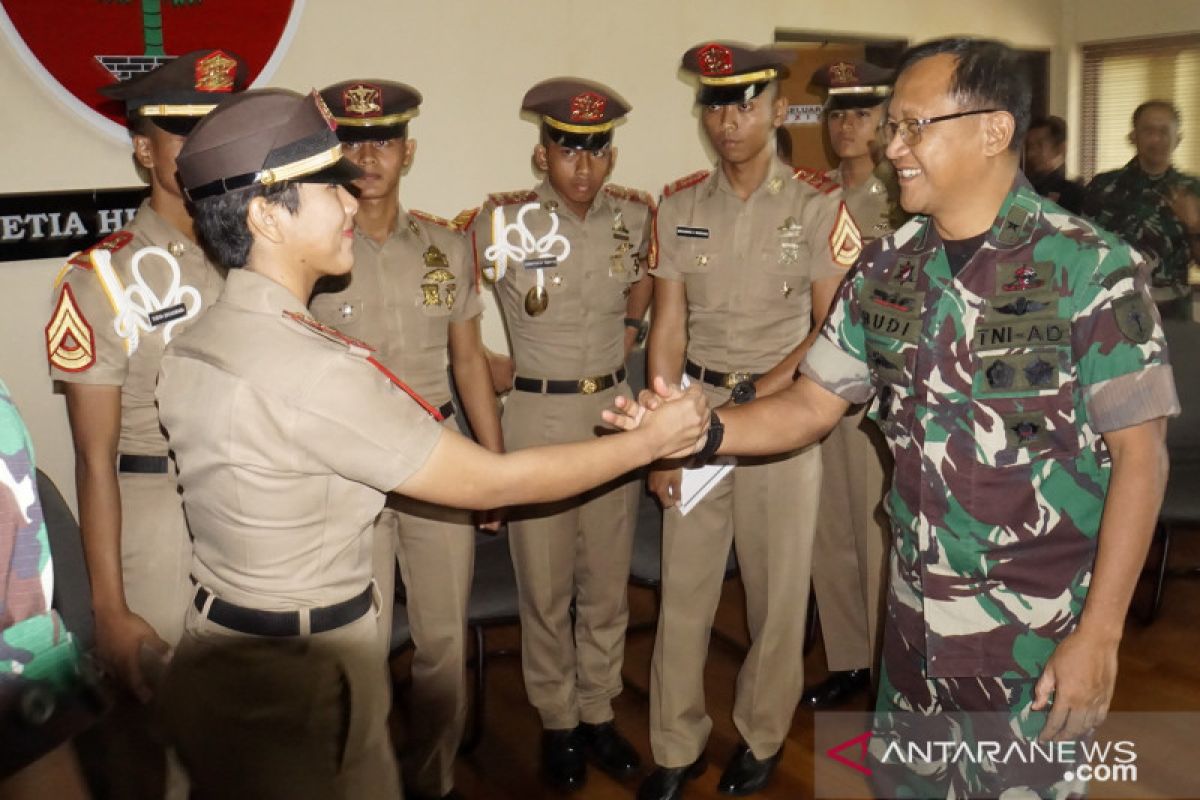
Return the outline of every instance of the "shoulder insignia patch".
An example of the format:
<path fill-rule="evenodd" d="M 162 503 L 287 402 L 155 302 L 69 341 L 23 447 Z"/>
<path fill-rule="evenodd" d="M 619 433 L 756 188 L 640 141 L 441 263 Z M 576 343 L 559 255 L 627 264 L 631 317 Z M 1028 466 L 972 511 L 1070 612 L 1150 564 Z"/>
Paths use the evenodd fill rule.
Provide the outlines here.
<path fill-rule="evenodd" d="M 537 201 L 538 197 L 535 191 L 531 190 L 515 191 L 489 194 L 488 199 L 494 205 L 499 206 L 503 206 Z"/>
<path fill-rule="evenodd" d="M 793 178 L 804 182 L 821 192 L 825 194 L 831 194 L 839 190 L 841 187 L 839 182 L 828 177 L 820 172 L 804 167 L 799 167 L 794 170 Z"/>
<path fill-rule="evenodd" d="M 1118 328 L 1125 338 L 1136 344 L 1143 344 L 1149 341 L 1154 332 L 1155 322 L 1151 300 L 1145 291 L 1134 291 L 1117 298 L 1113 301 L 1112 306 Z"/>
<path fill-rule="evenodd" d="M 126 230 L 119 230 L 84 250 L 74 255 L 69 261 L 69 265 L 90 270 L 92 266 L 89 255 L 93 250 L 102 249 L 114 253 L 122 249 L 130 243 L 134 237 L 133 232 Z"/>
<path fill-rule="evenodd" d="M 839 209 L 832 228 L 829 239 L 831 252 L 834 262 L 843 267 L 848 268 L 854 265 L 862 251 L 862 240 L 860 232 L 844 202 L 839 204 Z"/>
<path fill-rule="evenodd" d="M 345 346 L 350 354 L 363 358 L 367 358 L 375 351 L 374 347 L 361 341 L 348 336 L 334 328 L 324 324 L 305 314 L 289 311 L 284 311 L 282 316 L 327 340 Z"/>
<path fill-rule="evenodd" d="M 63 287 L 51 318 L 45 328 L 48 359 L 51 365 L 65 372 L 83 372 L 95 364 L 95 340 L 93 330 L 76 303 L 70 284 Z"/>
<path fill-rule="evenodd" d="M 410 216 L 425 222 L 433 224 L 451 230 L 457 230 L 452 221 L 440 216 L 411 208 L 408 212 Z"/>
<path fill-rule="evenodd" d="M 452 221 L 453 226 L 458 230 L 465 231 L 469 228 L 474 221 L 480 210 L 479 206 L 462 210 L 456 215 Z"/>
<path fill-rule="evenodd" d="M 652 197 L 646 192 L 639 190 L 614 184 L 606 184 L 603 189 L 605 193 L 614 198 L 639 203 L 653 209 L 655 204 Z"/>
<path fill-rule="evenodd" d="M 683 190 L 689 188 L 698 184 L 704 180 L 711 174 L 711 170 L 700 170 L 677 180 L 665 186 L 663 192 L 664 198 Z"/>

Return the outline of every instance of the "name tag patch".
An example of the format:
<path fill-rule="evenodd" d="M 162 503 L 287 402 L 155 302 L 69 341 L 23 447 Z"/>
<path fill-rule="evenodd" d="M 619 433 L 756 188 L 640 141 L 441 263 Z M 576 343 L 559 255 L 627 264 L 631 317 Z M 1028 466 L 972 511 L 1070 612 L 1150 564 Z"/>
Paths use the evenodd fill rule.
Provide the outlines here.
<path fill-rule="evenodd" d="M 708 239 L 710 234 L 709 229 L 705 227 L 688 226 L 680 225 L 676 227 L 676 236 L 686 238 Z"/>
<path fill-rule="evenodd" d="M 187 312 L 186 306 L 181 303 L 158 310 L 150 312 L 148 316 L 150 322 L 153 327 L 161 325 L 186 316 Z"/>

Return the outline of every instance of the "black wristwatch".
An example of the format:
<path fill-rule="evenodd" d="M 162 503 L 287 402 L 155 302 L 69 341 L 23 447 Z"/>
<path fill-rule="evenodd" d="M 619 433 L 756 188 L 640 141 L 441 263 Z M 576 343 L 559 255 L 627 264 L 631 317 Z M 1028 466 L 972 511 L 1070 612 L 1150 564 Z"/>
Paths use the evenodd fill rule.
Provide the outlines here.
<path fill-rule="evenodd" d="M 756 387 L 753 381 L 747 379 L 740 381 L 734 385 L 731 391 L 731 400 L 735 405 L 739 405 L 752 401 L 756 396 Z"/>
<path fill-rule="evenodd" d="M 724 426 L 715 410 L 711 410 L 710 415 L 710 421 L 704 446 L 696 455 L 697 460 L 703 463 L 713 458 L 716 454 L 723 440 L 724 432 Z"/>
<path fill-rule="evenodd" d="M 636 330 L 635 345 L 643 345 L 648 335 L 649 325 L 645 320 L 631 317 L 625 317 L 624 322 L 625 326 Z"/>

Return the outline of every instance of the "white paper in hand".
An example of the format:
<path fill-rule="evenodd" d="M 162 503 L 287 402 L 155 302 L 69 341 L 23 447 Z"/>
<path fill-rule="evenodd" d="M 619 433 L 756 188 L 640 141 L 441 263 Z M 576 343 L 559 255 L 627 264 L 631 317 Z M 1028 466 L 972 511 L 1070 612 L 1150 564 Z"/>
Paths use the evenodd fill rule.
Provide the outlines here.
<path fill-rule="evenodd" d="M 737 460 L 731 457 L 722 457 L 713 460 L 703 466 L 684 469 L 682 474 L 678 507 L 681 515 L 685 515 L 718 484 L 733 467 Z M 692 383 L 686 373 L 681 379 L 681 387 L 685 389 Z"/>

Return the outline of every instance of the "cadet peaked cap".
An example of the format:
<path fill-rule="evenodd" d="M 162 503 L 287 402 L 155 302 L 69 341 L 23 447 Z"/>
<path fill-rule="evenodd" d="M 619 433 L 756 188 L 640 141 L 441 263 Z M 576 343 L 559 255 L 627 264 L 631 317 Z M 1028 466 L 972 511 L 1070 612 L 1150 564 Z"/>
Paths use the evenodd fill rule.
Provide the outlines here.
<path fill-rule="evenodd" d="M 343 156 L 333 117 L 316 90 L 305 96 L 285 89 L 271 88 L 248 91 L 235 96 L 201 120 L 184 144 L 176 161 L 186 196 L 193 201 L 256 185 L 267 186 L 284 181 L 327 183 L 346 183 L 362 176 L 362 171 Z"/>
<path fill-rule="evenodd" d="M 197 120 L 215 108 L 218 103 L 230 94 L 244 90 L 249 82 L 248 68 L 244 61 L 237 56 L 221 50 L 205 49 L 192 51 L 169 61 L 151 71 L 118 83 L 102 87 L 98 91 L 105 96 L 124 103 L 127 119 L 146 118 L 170 132 L 184 135 L 194 126 Z"/>
<path fill-rule="evenodd" d="M 575 148 L 600 149 L 611 142 L 613 128 L 630 110 L 629 104 L 610 88 L 595 82 L 568 77 L 544 80 L 528 90 L 522 101 L 521 110 L 537 114 L 549 139 L 560 145 Z"/>
<path fill-rule="evenodd" d="M 321 90 L 320 95 L 330 109 L 338 125 L 337 136 L 343 141 L 383 140 L 404 137 L 407 133 L 407 122 L 417 115 L 423 98 L 419 91 L 403 83 L 381 80 L 351 80 L 334 84 Z"/>
<path fill-rule="evenodd" d="M 891 88 L 894 81 L 894 72 L 862 60 L 840 60 L 823 65 L 812 74 L 811 83 L 825 90 L 828 108 L 855 108 L 872 107 L 883 102 L 891 92 Z"/>
<path fill-rule="evenodd" d="M 726 105 L 748 101 L 764 91 L 771 82 L 789 76 L 788 64 L 795 58 L 791 51 L 766 47 L 758 48 L 733 42 L 708 42 L 693 47 L 684 53 L 681 62 L 682 69 L 698 76 L 700 86 L 697 95 L 697 102 L 704 105 Z"/>

